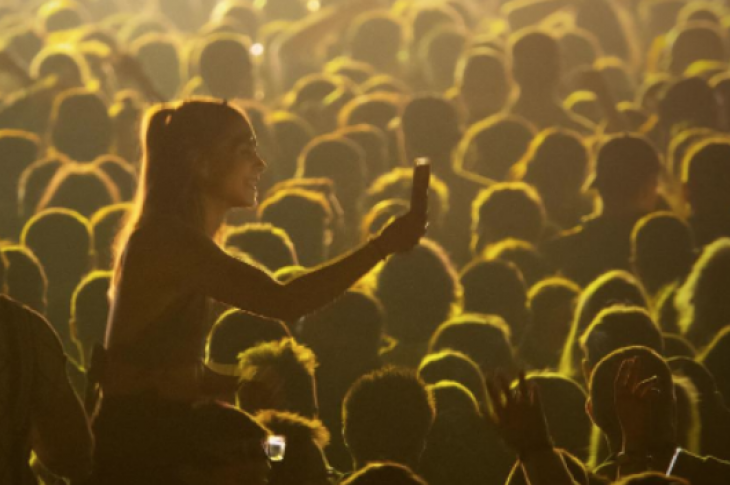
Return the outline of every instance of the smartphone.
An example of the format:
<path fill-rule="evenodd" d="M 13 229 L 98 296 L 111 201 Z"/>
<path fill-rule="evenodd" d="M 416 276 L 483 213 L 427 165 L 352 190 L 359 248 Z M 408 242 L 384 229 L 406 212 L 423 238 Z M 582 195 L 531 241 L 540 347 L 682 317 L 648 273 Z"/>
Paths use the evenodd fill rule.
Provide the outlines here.
<path fill-rule="evenodd" d="M 428 192 L 430 180 L 431 166 L 430 160 L 426 157 L 420 157 L 415 160 L 415 166 L 413 172 L 412 190 L 411 194 L 410 211 L 421 214 L 426 214 L 428 207 Z"/>
<path fill-rule="evenodd" d="M 267 455 L 270 461 L 274 462 L 278 462 L 283 460 L 285 455 L 286 441 L 284 436 L 278 435 L 270 435 L 265 441 L 264 447 Z"/>

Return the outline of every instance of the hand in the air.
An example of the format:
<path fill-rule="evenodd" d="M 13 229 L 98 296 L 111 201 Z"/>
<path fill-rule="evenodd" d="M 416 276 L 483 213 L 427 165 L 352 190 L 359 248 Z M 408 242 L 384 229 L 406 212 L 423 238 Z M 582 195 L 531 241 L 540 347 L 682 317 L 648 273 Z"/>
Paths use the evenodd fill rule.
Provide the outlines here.
<path fill-rule="evenodd" d="M 634 357 L 624 360 L 621 364 L 614 383 L 614 401 L 616 413 L 621 426 L 625 449 L 645 448 L 651 438 L 652 428 L 651 424 L 653 413 L 656 412 L 655 403 L 660 394 L 660 390 L 658 386 L 658 376 L 653 376 L 640 380 L 641 361 Z"/>
<path fill-rule="evenodd" d="M 414 248 L 425 234 L 428 225 L 426 214 L 420 214 L 410 211 L 409 212 L 390 221 L 377 238 L 378 245 L 386 254 L 390 254 L 406 252 Z"/>

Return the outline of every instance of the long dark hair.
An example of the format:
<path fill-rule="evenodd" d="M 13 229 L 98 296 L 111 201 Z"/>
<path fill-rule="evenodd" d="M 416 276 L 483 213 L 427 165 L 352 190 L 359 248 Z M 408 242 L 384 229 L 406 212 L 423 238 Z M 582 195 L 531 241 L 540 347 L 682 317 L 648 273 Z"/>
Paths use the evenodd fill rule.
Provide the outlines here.
<path fill-rule="evenodd" d="M 242 122 L 251 127 L 243 112 L 223 101 L 218 101 L 211 98 L 196 98 L 179 103 L 152 107 L 146 114 L 142 132 L 142 142 L 143 152 L 141 173 L 134 204 L 115 242 L 114 248 L 115 256 L 114 281 L 117 281 L 120 260 L 130 236 L 150 216 L 175 219 L 200 231 L 204 231 L 204 218 L 202 198 L 203 190 L 201 176 L 204 170 L 219 170 L 221 167 L 210 167 L 206 155 L 210 153 L 220 139 L 221 134 L 233 123 Z"/>

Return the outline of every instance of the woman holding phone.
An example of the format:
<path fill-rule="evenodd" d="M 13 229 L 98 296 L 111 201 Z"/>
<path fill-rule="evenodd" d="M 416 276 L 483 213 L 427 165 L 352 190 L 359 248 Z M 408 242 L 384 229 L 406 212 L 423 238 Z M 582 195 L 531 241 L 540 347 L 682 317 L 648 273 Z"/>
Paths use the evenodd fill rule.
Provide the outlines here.
<path fill-rule="evenodd" d="M 175 105 L 153 108 L 147 115 L 144 129 L 142 170 L 135 207 L 118 239 L 106 341 L 106 354 L 100 380 L 103 397 L 95 423 L 97 483 L 168 483 L 185 452 L 185 439 L 175 434 L 184 432 L 186 419 L 195 410 L 195 403 L 208 397 L 211 372 L 203 366 L 204 341 L 207 334 L 206 304 L 211 299 L 266 317 L 292 321 L 334 300 L 388 255 L 411 250 L 425 233 L 427 176 L 416 196 L 418 208 L 391 222 L 378 236 L 348 254 L 312 270 L 286 284 L 280 284 L 264 272 L 227 254 L 215 242 L 229 209 L 257 205 L 257 184 L 267 164 L 257 155 L 256 138 L 246 116 L 232 105 L 210 99 L 195 99 Z"/>

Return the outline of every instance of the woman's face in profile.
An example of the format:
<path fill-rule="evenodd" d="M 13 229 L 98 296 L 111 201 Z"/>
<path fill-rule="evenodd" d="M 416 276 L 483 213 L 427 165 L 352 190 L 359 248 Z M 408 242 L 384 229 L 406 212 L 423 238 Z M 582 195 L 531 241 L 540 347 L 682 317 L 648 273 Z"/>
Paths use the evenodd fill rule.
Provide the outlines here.
<path fill-rule="evenodd" d="M 253 207 L 257 204 L 258 190 L 258 185 L 262 173 L 267 166 L 257 153 L 257 144 L 251 128 L 242 117 L 240 122 L 232 123 L 213 151 L 209 165 L 211 174 L 208 178 L 207 188 L 210 195 L 227 204 L 229 208 L 240 207 Z"/>

